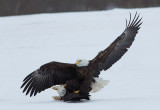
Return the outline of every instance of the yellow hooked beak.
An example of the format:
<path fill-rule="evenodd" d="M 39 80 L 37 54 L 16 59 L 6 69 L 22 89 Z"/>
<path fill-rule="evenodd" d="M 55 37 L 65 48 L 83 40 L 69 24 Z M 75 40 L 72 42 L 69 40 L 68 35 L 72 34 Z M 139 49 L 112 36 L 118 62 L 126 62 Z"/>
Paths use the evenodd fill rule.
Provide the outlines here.
<path fill-rule="evenodd" d="M 55 86 L 53 87 L 52 88 L 52 89 L 57 90 L 57 87 Z"/>
<path fill-rule="evenodd" d="M 76 64 L 79 64 L 79 61 L 76 61 Z"/>
<path fill-rule="evenodd" d="M 60 86 L 66 87 L 66 84 L 60 84 Z"/>

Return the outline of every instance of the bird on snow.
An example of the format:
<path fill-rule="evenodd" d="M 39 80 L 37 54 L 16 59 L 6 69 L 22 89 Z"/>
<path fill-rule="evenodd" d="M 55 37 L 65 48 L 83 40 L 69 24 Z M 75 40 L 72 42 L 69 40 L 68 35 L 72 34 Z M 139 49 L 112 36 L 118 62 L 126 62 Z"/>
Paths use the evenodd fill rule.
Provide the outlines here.
<path fill-rule="evenodd" d="M 98 91 L 105 86 L 109 82 L 99 78 L 100 73 L 103 69 L 104 71 L 108 69 L 122 57 L 128 50 L 128 49 L 132 44 L 138 31 L 140 28 L 142 18 L 139 18 L 139 16 L 136 11 L 136 13 L 133 19 L 132 18 L 130 13 L 130 18 L 128 23 L 126 19 L 126 27 L 123 33 L 112 42 L 107 48 L 102 51 L 100 51 L 96 57 L 91 60 L 87 60 L 81 59 L 77 60 L 75 64 L 64 63 L 58 62 L 53 61 L 49 63 L 43 65 L 38 69 L 29 74 L 23 81 L 23 83 L 21 87 L 22 89 L 24 86 L 23 92 L 26 92 L 26 95 L 30 93 L 30 96 L 34 95 L 34 96 L 43 91 L 49 88 L 53 87 L 53 89 L 57 90 L 59 94 L 59 100 L 68 101 L 78 101 L 82 99 L 86 99 L 89 100 L 90 92 L 94 92 Z M 56 85 L 62 85 L 60 86 L 54 86 Z"/>

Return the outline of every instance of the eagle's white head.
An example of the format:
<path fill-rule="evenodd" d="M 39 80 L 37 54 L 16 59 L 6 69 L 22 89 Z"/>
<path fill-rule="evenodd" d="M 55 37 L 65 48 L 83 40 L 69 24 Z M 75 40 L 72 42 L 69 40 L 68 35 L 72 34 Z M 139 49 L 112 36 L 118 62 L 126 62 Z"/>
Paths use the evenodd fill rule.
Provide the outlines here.
<path fill-rule="evenodd" d="M 56 86 L 52 87 L 52 89 L 57 90 L 57 91 L 60 97 L 61 96 L 62 97 L 63 96 L 67 93 L 66 92 L 65 86 L 67 85 L 59 85 L 61 86 Z"/>
<path fill-rule="evenodd" d="M 76 65 L 79 67 L 88 66 L 89 62 L 88 60 L 82 59 L 77 59 L 76 61 Z"/>

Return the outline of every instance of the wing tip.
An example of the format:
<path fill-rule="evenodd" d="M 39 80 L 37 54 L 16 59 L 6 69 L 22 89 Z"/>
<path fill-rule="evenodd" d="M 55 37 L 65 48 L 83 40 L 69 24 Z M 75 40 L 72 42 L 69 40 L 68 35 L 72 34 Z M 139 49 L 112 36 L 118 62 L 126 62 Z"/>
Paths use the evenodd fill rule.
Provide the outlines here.
<path fill-rule="evenodd" d="M 127 19 L 126 20 L 126 28 L 133 27 L 135 27 L 139 29 L 141 24 L 144 22 L 141 22 L 143 18 L 144 17 L 138 18 L 140 17 L 140 13 L 138 14 L 137 10 L 135 14 L 134 13 L 134 18 L 132 20 L 132 15 L 129 11 L 130 18 L 129 19 L 129 23 Z"/>

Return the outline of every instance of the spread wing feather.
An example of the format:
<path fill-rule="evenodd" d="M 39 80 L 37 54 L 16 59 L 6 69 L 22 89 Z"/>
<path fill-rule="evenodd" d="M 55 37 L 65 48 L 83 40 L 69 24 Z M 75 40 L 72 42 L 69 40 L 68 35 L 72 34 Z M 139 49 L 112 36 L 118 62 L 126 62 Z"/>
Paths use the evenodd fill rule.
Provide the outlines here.
<path fill-rule="evenodd" d="M 142 19 L 143 18 L 139 19 L 139 15 L 137 15 L 137 11 L 132 21 L 131 14 L 130 15 L 130 19 L 128 24 L 126 19 L 126 26 L 125 30 L 116 40 L 111 43 L 111 45 L 104 50 L 100 52 L 99 53 L 94 59 L 90 61 L 90 66 L 92 66 L 93 70 L 94 77 L 98 77 L 98 76 L 100 73 L 100 71 L 109 69 L 112 65 L 116 62 L 126 53 L 128 49 L 132 44 L 133 40 L 134 42 L 135 37 L 138 32 L 139 28 L 140 30 L 140 26 L 142 23 L 141 21 Z"/>
<path fill-rule="evenodd" d="M 71 64 L 55 62 L 52 62 L 48 63 L 44 65 L 43 65 L 38 69 L 27 76 L 23 81 L 23 83 L 21 87 L 22 89 L 24 86 L 23 92 L 27 92 L 26 93 L 27 96 L 30 92 L 30 96 L 34 95 L 35 96 L 36 94 L 41 92 L 42 91 L 43 91 L 48 88 L 52 87 L 54 85 L 65 84 L 67 80 L 70 80 L 74 78 L 76 73 L 75 64 Z"/>

